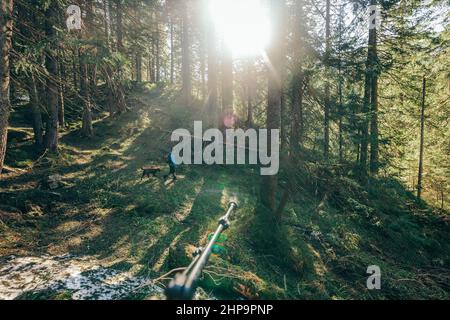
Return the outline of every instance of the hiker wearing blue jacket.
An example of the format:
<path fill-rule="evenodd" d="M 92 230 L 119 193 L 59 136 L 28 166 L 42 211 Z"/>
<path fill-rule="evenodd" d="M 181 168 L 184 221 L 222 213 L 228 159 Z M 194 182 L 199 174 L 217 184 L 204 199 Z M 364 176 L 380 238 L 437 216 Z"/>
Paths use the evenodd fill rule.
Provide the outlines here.
<path fill-rule="evenodd" d="M 168 174 L 163 178 L 166 179 L 171 175 L 173 176 L 173 180 L 177 180 L 176 173 L 176 163 L 173 155 L 172 152 L 170 152 L 167 157 L 167 162 L 169 166 L 170 170 L 169 174 Z"/>

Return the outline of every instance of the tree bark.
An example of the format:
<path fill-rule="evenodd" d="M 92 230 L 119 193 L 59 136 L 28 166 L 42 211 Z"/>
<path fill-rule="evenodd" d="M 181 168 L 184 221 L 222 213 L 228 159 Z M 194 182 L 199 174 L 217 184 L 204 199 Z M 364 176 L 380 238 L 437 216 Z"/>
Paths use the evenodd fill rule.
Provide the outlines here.
<path fill-rule="evenodd" d="M 417 188 L 417 198 L 421 200 L 422 188 L 423 188 L 422 181 L 423 171 L 424 149 L 424 145 L 425 123 L 425 112 L 426 90 L 426 79 L 424 75 L 423 79 L 422 88 L 422 95 L 421 118 L 420 140 L 419 161 L 418 181 Z"/>
<path fill-rule="evenodd" d="M 0 48 L 0 93 L 0 175 L 2 171 L 7 147 L 7 140 L 9 116 L 11 111 L 10 98 L 9 94 L 10 86 L 10 59 L 9 61 L 13 32 L 13 20 L 12 16 L 13 8 L 13 0 L 2 0 L 0 3 Z"/>

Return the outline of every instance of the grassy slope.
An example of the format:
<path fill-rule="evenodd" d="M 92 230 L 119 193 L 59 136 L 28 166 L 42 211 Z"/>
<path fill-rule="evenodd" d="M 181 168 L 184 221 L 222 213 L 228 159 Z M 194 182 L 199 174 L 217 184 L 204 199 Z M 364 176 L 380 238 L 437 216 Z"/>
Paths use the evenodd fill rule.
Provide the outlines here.
<path fill-rule="evenodd" d="M 219 297 L 320 299 L 379 298 L 449 298 L 450 232 L 447 216 L 434 213 L 424 205 L 417 206 L 412 196 L 393 181 L 375 181 L 367 191 L 350 179 L 332 175 L 328 178 L 329 198 L 320 206 L 322 198 L 308 180 L 309 170 L 307 166 L 298 169 L 307 179 L 298 186 L 298 192 L 286 209 L 282 236 L 289 254 L 284 256 L 274 243 L 273 228 L 264 210 L 257 206 L 259 176 L 254 167 L 193 166 L 181 168 L 181 179 L 175 183 L 165 183 L 160 179 L 140 180 L 139 167 L 150 164 L 164 165 L 164 152 L 160 150 L 167 148 L 170 132 L 193 117 L 202 117 L 199 109 L 180 108 L 170 93 L 153 92 L 135 95 L 133 111 L 113 120 L 106 119 L 95 124 L 96 136 L 90 140 L 80 138 L 75 130 L 62 137 L 62 155 L 58 158 L 41 158 L 34 165 L 34 169 L 7 175 L 0 182 L 1 212 L 21 211 L 22 215 L 11 219 L 0 216 L 0 256 L 12 254 L 29 255 L 74 253 L 80 255 L 95 255 L 116 269 L 134 269 L 140 274 L 154 278 L 187 262 L 184 250 L 189 245 L 203 244 L 208 234 L 213 231 L 230 197 L 237 195 L 241 204 L 238 220 L 228 232 L 227 254 L 213 258 L 202 283 L 204 289 Z M 7 164 L 13 167 L 26 167 L 31 165 L 30 129 L 18 118 L 8 153 Z M 366 270 L 369 265 L 380 265 L 382 272 L 382 291 L 366 290 Z M 56 173 L 63 175 L 65 186 L 52 194 L 40 185 L 42 179 Z"/>

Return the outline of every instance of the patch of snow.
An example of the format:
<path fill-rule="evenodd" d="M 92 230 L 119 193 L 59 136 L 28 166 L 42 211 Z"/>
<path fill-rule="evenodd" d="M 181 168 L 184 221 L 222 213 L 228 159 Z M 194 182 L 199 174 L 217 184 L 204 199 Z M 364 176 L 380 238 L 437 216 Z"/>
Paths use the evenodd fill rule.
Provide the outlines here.
<path fill-rule="evenodd" d="M 37 292 L 45 290 L 57 292 L 70 292 L 73 300 L 115 300 L 124 298 L 150 280 L 144 277 L 138 277 L 129 272 L 106 268 L 94 257 L 77 257 L 69 255 L 61 256 L 19 257 L 13 256 L 0 260 L 0 300 L 10 300 L 15 299 L 28 292 Z M 158 294 L 163 291 L 160 287 L 154 286 L 148 288 Z"/>

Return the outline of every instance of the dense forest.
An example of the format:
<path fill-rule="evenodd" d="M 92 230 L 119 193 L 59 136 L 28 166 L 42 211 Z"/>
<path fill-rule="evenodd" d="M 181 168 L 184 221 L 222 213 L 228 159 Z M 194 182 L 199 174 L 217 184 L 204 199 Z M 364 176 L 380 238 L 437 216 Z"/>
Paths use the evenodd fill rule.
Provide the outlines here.
<path fill-rule="evenodd" d="M 166 286 L 172 270 L 188 265 L 194 247 L 207 242 L 229 200 L 237 199 L 239 207 L 222 249 L 212 257 L 201 278 L 198 298 L 349 299 L 450 298 L 450 228 L 449 224 L 450 186 L 450 5 L 447 0 L 207 0 L 0 0 L 0 299 L 99 299 L 146 298 Z M 178 165 L 174 182 L 152 176 L 141 179 L 141 168 L 168 171 L 166 158 L 172 147 L 171 134 L 177 128 L 193 129 L 194 121 L 203 121 L 205 127 L 280 130 L 280 169 L 277 175 L 260 176 L 257 165 Z M 103 271 L 92 277 L 122 276 L 121 283 L 102 285 L 82 291 L 69 285 L 77 273 L 86 284 L 97 266 Z M 375 265 L 381 268 L 382 290 L 370 290 L 366 287 L 367 267 Z M 32 265 L 47 266 L 33 270 Z M 50 281 L 45 273 L 54 274 Z"/>

